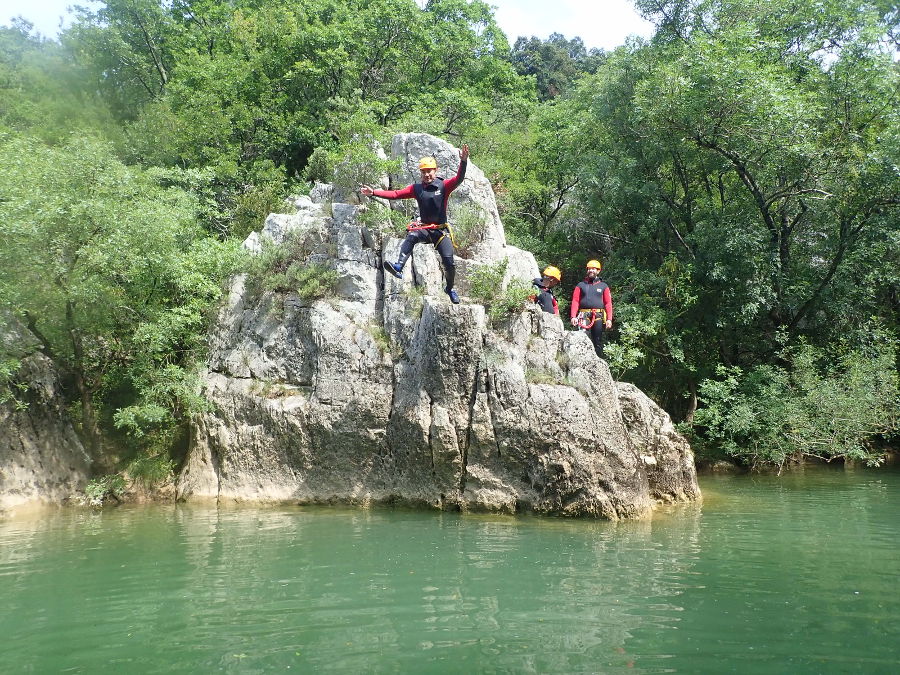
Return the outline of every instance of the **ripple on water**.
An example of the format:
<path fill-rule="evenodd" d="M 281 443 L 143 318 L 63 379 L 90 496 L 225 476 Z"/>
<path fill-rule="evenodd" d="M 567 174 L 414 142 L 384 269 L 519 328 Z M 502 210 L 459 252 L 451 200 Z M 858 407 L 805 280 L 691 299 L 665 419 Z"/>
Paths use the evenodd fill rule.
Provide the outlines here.
<path fill-rule="evenodd" d="M 99 513 L 64 511 L 27 521 L 0 521 L 0 593 L 7 611 L 0 613 L 0 670 L 94 672 L 120 668 L 138 672 L 205 671 L 262 672 L 293 670 L 337 672 L 773 672 L 894 671 L 900 627 L 896 556 L 900 486 L 895 474 L 850 476 L 828 472 L 785 480 L 739 477 L 713 480 L 703 504 L 675 509 L 652 521 L 617 523 L 423 513 L 406 511 L 279 508 L 212 509 L 188 507 L 119 508 Z"/>

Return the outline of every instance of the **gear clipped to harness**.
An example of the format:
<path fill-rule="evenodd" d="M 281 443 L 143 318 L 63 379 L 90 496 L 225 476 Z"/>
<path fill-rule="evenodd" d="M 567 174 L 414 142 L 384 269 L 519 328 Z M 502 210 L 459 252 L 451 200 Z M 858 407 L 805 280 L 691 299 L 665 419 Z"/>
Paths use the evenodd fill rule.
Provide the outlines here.
<path fill-rule="evenodd" d="M 579 310 L 577 317 L 577 327 L 586 330 L 590 330 L 599 319 L 601 324 L 605 324 L 606 318 L 606 313 L 605 309 L 592 309 Z"/>

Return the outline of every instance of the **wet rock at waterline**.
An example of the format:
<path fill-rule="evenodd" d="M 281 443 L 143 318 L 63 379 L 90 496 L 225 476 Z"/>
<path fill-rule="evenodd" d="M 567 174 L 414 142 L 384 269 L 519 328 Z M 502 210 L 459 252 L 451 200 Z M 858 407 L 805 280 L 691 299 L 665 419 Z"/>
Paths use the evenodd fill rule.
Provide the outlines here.
<path fill-rule="evenodd" d="M 51 360 L 38 350 L 38 340 L 9 314 L 0 313 L 0 353 L 17 362 L 17 370 L 0 395 L 0 512 L 32 503 L 56 504 L 73 497 L 87 482 L 89 460 L 66 414 L 57 372 Z"/>
<path fill-rule="evenodd" d="M 262 291 L 244 275 L 235 278 L 214 329 L 205 388 L 215 410 L 198 418 L 189 455 L 177 485 L 180 498 L 309 503 L 403 503 L 471 511 L 520 512 L 619 519 L 646 515 L 656 503 L 699 498 L 690 450 L 660 409 L 639 392 L 614 383 L 606 363 L 597 358 L 585 334 L 565 329 L 561 320 L 532 306 L 492 322 L 483 306 L 472 301 L 467 277 L 478 267 L 508 260 L 501 288 L 517 279 L 526 284 L 539 274 L 533 255 L 506 244 L 489 184 L 471 161 L 466 182 L 451 199 L 450 213 L 468 204 L 484 221 L 456 259 L 463 304 L 453 306 L 443 291 L 442 267 L 431 246 L 418 245 L 401 281 L 382 272 L 381 261 L 395 258 L 403 233 L 390 230 L 387 207 L 373 199 L 362 205 L 326 201 L 342 191 L 320 185 L 311 197 L 295 199 L 296 214 L 270 216 L 261 232 L 250 236 L 245 246 L 259 253 L 266 238 L 277 245 L 290 239 L 308 262 L 337 270 L 339 281 L 330 296 L 312 300 L 294 292 Z M 433 154 L 452 176 L 459 153 L 441 140 L 420 134 L 396 136 L 392 145 L 403 166 L 392 187 L 407 185 L 419 155 Z"/>

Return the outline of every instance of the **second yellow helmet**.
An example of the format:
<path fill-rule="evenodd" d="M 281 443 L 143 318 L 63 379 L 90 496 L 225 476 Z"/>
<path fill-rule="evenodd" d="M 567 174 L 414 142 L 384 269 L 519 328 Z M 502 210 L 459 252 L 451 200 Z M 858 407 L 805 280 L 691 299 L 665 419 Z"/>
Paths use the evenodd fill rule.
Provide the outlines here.
<path fill-rule="evenodd" d="M 437 169 L 437 163 L 435 157 L 427 156 L 423 157 L 419 160 L 419 169 Z"/>
<path fill-rule="evenodd" d="M 591 259 L 586 264 L 586 269 L 595 269 L 601 272 L 602 268 L 602 264 L 596 259 Z"/>
<path fill-rule="evenodd" d="M 556 279 L 557 281 L 561 281 L 561 271 L 556 267 L 551 265 L 544 269 L 543 274 L 546 277 L 550 277 Z"/>

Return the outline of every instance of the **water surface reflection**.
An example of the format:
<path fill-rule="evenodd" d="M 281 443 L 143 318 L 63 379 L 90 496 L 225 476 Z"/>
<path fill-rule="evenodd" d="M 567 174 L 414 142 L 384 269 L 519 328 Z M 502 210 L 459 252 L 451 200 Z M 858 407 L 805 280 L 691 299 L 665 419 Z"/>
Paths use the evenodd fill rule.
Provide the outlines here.
<path fill-rule="evenodd" d="M 104 671 L 125 667 L 145 672 L 197 671 L 260 672 L 295 669 L 340 672 L 719 672 L 727 662 L 743 673 L 790 664 L 792 671 L 820 672 L 823 664 L 866 664 L 874 670 L 896 664 L 898 602 L 895 598 L 898 483 L 894 474 L 828 476 L 823 480 L 707 479 L 705 504 L 674 508 L 648 521 L 620 523 L 372 510 L 284 508 L 123 507 L 100 512 L 62 511 L 36 518 L 0 521 L 0 594 L 7 610 L 0 616 L 0 668 L 3 672 Z M 851 636 L 868 640 L 865 650 Z"/>

